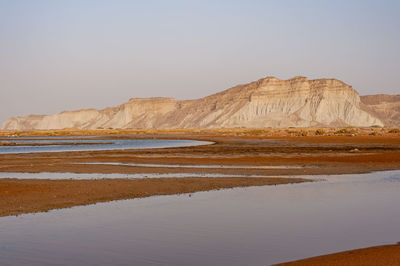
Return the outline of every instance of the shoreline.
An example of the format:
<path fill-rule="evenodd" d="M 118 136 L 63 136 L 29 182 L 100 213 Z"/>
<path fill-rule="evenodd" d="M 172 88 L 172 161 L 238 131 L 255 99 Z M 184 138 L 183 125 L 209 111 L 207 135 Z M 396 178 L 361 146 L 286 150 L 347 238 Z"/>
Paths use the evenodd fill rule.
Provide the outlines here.
<path fill-rule="evenodd" d="M 174 174 L 185 175 L 198 175 L 205 174 L 222 175 L 221 179 L 231 176 L 241 175 L 246 177 L 235 177 L 236 182 L 240 178 L 248 180 L 261 177 L 247 177 L 252 175 L 267 178 L 273 178 L 289 176 L 304 176 L 342 174 L 357 174 L 400 169 L 400 136 L 319 136 L 261 138 L 257 136 L 236 137 L 206 136 L 194 133 L 186 134 L 100 136 L 101 139 L 118 138 L 146 138 L 198 140 L 214 142 L 212 144 L 184 147 L 144 149 L 111 150 L 71 152 L 51 152 L 8 154 L 0 154 L 0 171 L 12 178 L 12 173 L 62 173 L 91 174 L 95 173 L 104 174 L 131 174 L 147 176 L 146 174 L 170 174 L 169 183 Z M 19 179 L 20 184 L 32 182 L 27 179 Z M 93 185 L 100 180 L 88 180 L 88 184 Z M 206 177 L 205 181 L 209 182 L 213 178 Z M 69 180 L 73 182 L 82 182 L 82 180 Z M 176 190 L 174 194 L 184 192 Z M 81 136 L 84 132 L 76 132 Z M 0 179 L 1 183 L 7 179 Z M 241 185 L 236 184 L 232 185 L 236 187 Z M 115 196 L 108 199 L 114 200 Z M 125 180 L 129 182 L 134 180 Z"/>
<path fill-rule="evenodd" d="M 159 195 L 173 195 L 205 191 L 243 187 L 273 185 L 301 183 L 302 182 L 312 182 L 312 180 L 297 178 L 282 178 L 260 177 L 255 178 L 227 177 L 209 178 L 211 177 L 189 177 L 187 178 L 154 178 L 132 179 L 110 179 L 88 180 L 67 180 L 31 179 L 22 179 L 4 178 L 0 179 L 0 217 L 28 213 L 45 212 L 54 209 L 69 208 L 69 207 L 86 205 L 117 200 L 142 198 Z"/>
<path fill-rule="evenodd" d="M 257 136 L 237 137 L 203 136 L 198 134 L 175 134 L 171 135 L 161 135 L 103 136 L 102 139 L 113 138 L 127 138 L 138 139 L 149 138 L 210 141 L 214 144 L 185 147 L 144 149 L 84 151 L 26 153 L 16 154 L 0 154 L 0 172 L 61 172 L 84 173 L 133 173 L 205 173 L 262 175 L 266 176 L 342 174 L 368 173 L 368 172 L 400 169 L 400 136 L 317 136 L 261 138 Z M 236 170 L 205 167 L 173 169 L 167 165 L 194 165 L 220 165 L 235 166 Z M 124 165 L 116 165 L 114 163 L 162 165 L 166 167 L 132 167 Z M 254 169 L 254 166 L 269 166 L 274 169 Z M 287 169 L 276 169 L 287 165 Z M 84 163 L 96 163 L 95 166 Z"/>
<path fill-rule="evenodd" d="M 288 265 L 299 266 L 318 266 L 322 265 L 329 266 L 342 265 L 363 266 L 388 265 L 400 265 L 400 243 L 396 244 L 390 245 L 375 246 L 364 248 L 344 251 L 330 254 L 313 257 L 284 263 L 275 264 L 275 266 L 284 266 Z"/>

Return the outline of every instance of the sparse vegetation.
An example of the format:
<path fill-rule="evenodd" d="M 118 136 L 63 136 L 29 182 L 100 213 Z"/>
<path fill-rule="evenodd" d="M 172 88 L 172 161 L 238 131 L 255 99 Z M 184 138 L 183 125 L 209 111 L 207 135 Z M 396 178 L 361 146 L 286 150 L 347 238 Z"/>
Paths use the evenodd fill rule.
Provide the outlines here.
<path fill-rule="evenodd" d="M 264 131 L 262 130 L 253 130 L 249 132 L 251 135 L 260 135 L 264 133 Z"/>
<path fill-rule="evenodd" d="M 77 136 L 100 135 L 144 135 L 167 134 L 195 134 L 229 136 L 253 136 L 262 137 L 285 136 L 338 136 L 342 135 L 355 136 L 368 136 L 371 132 L 375 132 L 379 136 L 387 134 L 400 134 L 400 128 L 379 128 L 374 129 L 370 127 L 366 128 L 360 128 L 350 127 L 348 128 L 226 128 L 204 129 L 118 129 L 114 128 L 102 129 L 80 130 L 75 128 L 71 128 L 59 130 L 42 130 L 24 131 L 6 130 L 0 131 L 0 137 L 12 137 L 35 136 Z"/>
<path fill-rule="evenodd" d="M 350 130 L 346 129 L 341 129 L 336 131 L 335 130 L 334 134 L 349 134 L 352 132 Z"/>
<path fill-rule="evenodd" d="M 392 129 L 391 129 L 387 132 L 390 133 L 400 133 L 400 129 L 396 128 Z"/>
<path fill-rule="evenodd" d="M 308 134 L 308 132 L 303 130 L 301 130 L 298 134 L 298 136 L 307 136 Z"/>
<path fill-rule="evenodd" d="M 357 130 L 351 127 L 346 127 L 348 128 L 345 128 L 338 130 L 333 133 L 336 135 L 346 135 L 344 134 L 355 136 L 357 132 Z"/>
<path fill-rule="evenodd" d="M 315 135 L 325 135 L 326 134 L 325 130 L 321 129 L 317 129 L 315 132 Z"/>

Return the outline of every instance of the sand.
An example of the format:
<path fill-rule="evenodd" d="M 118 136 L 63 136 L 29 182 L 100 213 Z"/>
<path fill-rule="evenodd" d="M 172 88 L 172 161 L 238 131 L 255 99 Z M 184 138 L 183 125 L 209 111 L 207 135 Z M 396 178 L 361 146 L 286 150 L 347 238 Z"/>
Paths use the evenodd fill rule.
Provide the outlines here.
<path fill-rule="evenodd" d="M 395 266 L 400 265 L 400 244 L 395 245 L 389 245 L 372 247 L 348 251 L 332 254 L 315 257 L 297 261 L 278 264 L 276 265 L 311 266 L 335 266 L 340 265 L 347 266 L 378 266 L 376 265 Z"/>
<path fill-rule="evenodd" d="M 0 179 L 0 216 L 5 216 L 33 212 L 41 212 L 55 209 L 115 200 L 139 198 L 147 197 L 157 195 L 169 195 L 238 187 L 272 185 L 304 182 L 304 179 L 284 178 L 145 178 L 143 179 L 112 179 L 90 180 L 46 180 L 28 179 L 24 180 L 14 179 Z"/>

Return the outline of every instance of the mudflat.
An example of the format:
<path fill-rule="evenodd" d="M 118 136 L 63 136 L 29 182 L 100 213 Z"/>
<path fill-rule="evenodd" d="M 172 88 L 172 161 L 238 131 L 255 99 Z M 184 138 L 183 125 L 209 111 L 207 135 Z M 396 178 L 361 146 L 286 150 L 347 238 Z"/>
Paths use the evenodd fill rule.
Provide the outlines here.
<path fill-rule="evenodd" d="M 4 179 L 0 180 L 0 216 L 41 211 L 105 201 L 158 195 L 184 193 L 231 187 L 276 184 L 304 181 L 299 179 L 288 180 L 273 178 L 277 176 L 363 173 L 374 171 L 400 169 L 400 135 L 396 129 L 363 129 L 343 129 L 337 130 L 315 129 L 257 130 L 234 129 L 228 130 L 145 130 L 94 130 L 88 131 L 76 130 L 16 132 L 4 131 L 0 132 L 0 136 L 18 137 L 23 136 L 69 136 L 78 139 L 90 135 L 92 139 L 162 139 L 184 139 L 213 141 L 213 145 L 171 148 L 67 152 L 58 152 L 19 154 L 0 154 L 0 172 L 10 172 L 10 179 L 13 172 L 27 172 L 32 173 L 47 172 L 144 174 L 178 174 L 219 174 L 226 176 L 242 175 L 244 178 L 197 178 L 125 180 L 26 180 Z M 265 178 L 248 178 L 252 175 L 257 175 Z"/>
<path fill-rule="evenodd" d="M 332 133 L 326 132 L 322 135 L 314 135 L 321 131 L 312 129 L 308 131 L 291 129 L 276 131 L 261 130 L 257 131 L 234 130 L 230 131 L 198 131 L 194 130 L 178 131 L 110 131 L 71 131 L 17 132 L 23 136 L 33 136 L 37 134 L 53 136 L 66 135 L 74 136 L 91 135 L 96 136 L 100 139 L 121 138 L 134 138 L 187 139 L 212 141 L 216 144 L 200 146 L 175 148 L 124 150 L 40 153 L 26 154 L 0 154 L 0 172 L 63 172 L 86 173 L 207 173 L 259 175 L 265 176 L 276 175 L 306 175 L 329 174 L 365 173 L 373 171 L 400 169 L 400 134 L 394 129 L 365 129 L 339 130 Z M 166 167 L 113 165 L 100 163 L 159 164 Z M 176 168 L 176 165 L 204 165 L 217 167 Z M 236 166 L 236 169 L 224 168 L 220 165 Z M 263 169 L 254 167 L 248 166 L 263 166 Z M 86 163 L 99 163 L 95 165 Z"/>
<path fill-rule="evenodd" d="M 400 265 L 400 244 L 395 245 L 390 245 L 378 246 L 348 251 L 332 254 L 315 257 L 292 262 L 288 262 L 276 265 L 311 266 L 318 266 L 322 265 L 327 266 L 348 265 L 357 266 L 373 266 L 380 265 L 391 266 Z"/>
<path fill-rule="evenodd" d="M 53 209 L 84 205 L 115 200 L 139 198 L 147 197 L 157 195 L 165 195 L 189 193 L 219 189 L 224 189 L 238 187 L 272 185 L 305 182 L 307 180 L 296 178 L 225 178 L 155 178 L 133 179 L 112 179 L 90 180 L 48 180 L 26 179 L 22 180 L 16 179 L 0 179 L 0 216 L 5 216 L 33 212 L 41 212 Z"/>

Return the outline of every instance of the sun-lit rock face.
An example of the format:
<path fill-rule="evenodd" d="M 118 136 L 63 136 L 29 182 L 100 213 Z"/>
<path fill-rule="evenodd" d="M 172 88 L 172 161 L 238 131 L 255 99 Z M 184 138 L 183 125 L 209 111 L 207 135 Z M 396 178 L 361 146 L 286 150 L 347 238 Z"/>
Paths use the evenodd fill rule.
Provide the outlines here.
<path fill-rule="evenodd" d="M 238 90 L 234 88 L 224 92 L 232 95 L 232 100 L 230 104 L 228 100 L 222 105 L 217 96 L 220 108 L 210 113 L 206 118 L 201 121 L 204 127 L 235 127 L 239 126 L 250 127 L 283 127 L 334 126 L 343 125 L 360 126 L 383 125 L 380 120 L 361 110 L 359 106 L 360 102 L 360 98 L 358 94 L 354 89 L 342 82 L 334 79 L 330 79 L 308 80 L 304 77 L 298 77 L 288 80 L 281 80 L 272 77 L 268 77 L 244 86 Z"/>
<path fill-rule="evenodd" d="M 361 108 L 366 111 L 370 113 L 381 120 L 387 126 L 391 127 L 396 127 L 400 126 L 400 95 L 393 95 L 379 94 L 377 95 L 373 95 L 361 96 Z"/>
<path fill-rule="evenodd" d="M 119 106 L 113 107 L 98 111 L 93 109 L 68 112 L 46 116 L 33 116 L 12 118 L 3 124 L 3 129 L 15 129 L 19 130 L 77 128 L 85 129 L 108 128 L 204 128 L 235 127 L 293 127 L 328 126 L 384 126 L 384 123 L 360 102 L 360 96 L 352 87 L 336 79 L 325 79 L 309 80 L 304 77 L 297 77 L 287 80 L 282 80 L 272 77 L 268 77 L 245 85 L 239 85 L 219 93 L 198 100 L 180 101 L 170 98 L 157 98 L 133 99 Z"/>

